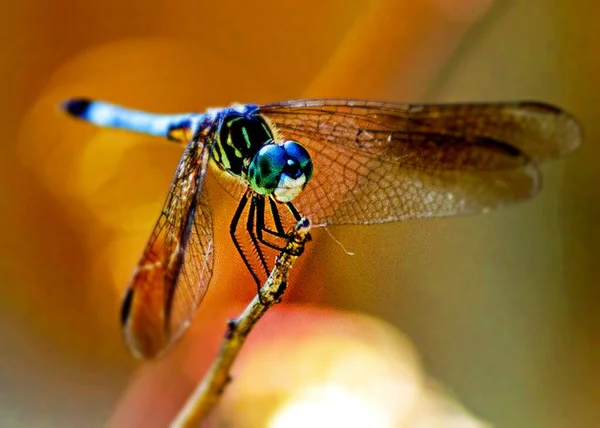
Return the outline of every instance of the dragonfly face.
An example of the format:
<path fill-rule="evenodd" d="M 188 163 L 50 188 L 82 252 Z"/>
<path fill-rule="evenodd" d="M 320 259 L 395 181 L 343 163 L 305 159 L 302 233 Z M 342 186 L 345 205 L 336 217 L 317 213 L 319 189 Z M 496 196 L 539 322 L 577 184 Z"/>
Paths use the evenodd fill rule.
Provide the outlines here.
<path fill-rule="evenodd" d="M 541 103 L 526 102 L 411 105 L 359 100 L 296 100 L 258 106 L 250 104 L 209 111 L 205 114 L 159 115 L 126 109 L 103 102 L 77 99 L 65 102 L 64 109 L 72 115 L 98 125 L 125 129 L 163 137 L 187 144 L 176 171 L 159 218 L 136 268 L 124 299 L 121 317 L 126 340 L 134 355 L 150 358 L 161 354 L 184 332 L 206 292 L 211 279 L 213 262 L 213 237 L 211 213 L 203 183 L 210 163 L 219 179 L 226 175 L 233 178 L 223 187 L 240 201 L 229 226 L 231 238 L 256 283 L 260 285 L 259 276 L 269 274 L 264 248 L 282 249 L 288 222 L 306 215 L 314 226 L 346 224 L 369 224 L 417 218 L 481 213 L 530 198 L 540 190 L 540 174 L 537 163 L 565 155 L 578 147 L 581 140 L 581 129 L 572 117 L 556 107 Z"/>
<path fill-rule="evenodd" d="M 272 195 L 277 202 L 290 202 L 302 191 L 312 176 L 312 161 L 308 152 L 301 145 L 294 141 L 289 140 L 280 145 L 270 142 L 260 148 L 250 163 L 246 174 L 250 187 L 257 193 L 263 195 Z"/>

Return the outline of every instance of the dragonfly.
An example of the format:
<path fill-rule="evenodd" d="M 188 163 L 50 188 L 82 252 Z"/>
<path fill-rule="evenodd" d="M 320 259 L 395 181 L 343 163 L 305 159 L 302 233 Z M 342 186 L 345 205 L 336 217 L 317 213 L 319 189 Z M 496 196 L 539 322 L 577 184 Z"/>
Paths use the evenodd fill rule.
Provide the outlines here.
<path fill-rule="evenodd" d="M 581 145 L 581 128 L 571 115 L 553 105 L 537 102 L 460 103 L 450 104 L 408 104 L 352 99 L 312 99 L 285 101 L 262 105 L 236 104 L 229 107 L 208 109 L 204 113 L 156 114 L 122 107 L 107 102 L 76 97 L 62 104 L 66 113 L 101 127 L 119 128 L 165 138 L 186 145 L 174 175 L 164 205 L 122 301 L 121 321 L 126 343 L 135 357 L 153 358 L 163 354 L 186 330 L 206 293 L 211 279 L 214 259 L 212 219 L 204 182 L 209 169 L 221 185 L 240 202 L 230 223 L 230 237 L 259 289 L 262 272 L 269 273 L 263 248 L 283 249 L 288 224 L 305 216 L 316 226 L 374 224 L 410 219 L 483 213 L 533 197 L 541 188 L 539 163 L 566 155 Z"/>

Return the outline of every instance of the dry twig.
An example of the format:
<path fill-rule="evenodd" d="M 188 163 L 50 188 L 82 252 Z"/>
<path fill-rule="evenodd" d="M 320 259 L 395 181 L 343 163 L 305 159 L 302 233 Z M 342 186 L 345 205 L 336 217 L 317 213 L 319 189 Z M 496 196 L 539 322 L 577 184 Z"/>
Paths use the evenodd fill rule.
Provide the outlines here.
<path fill-rule="evenodd" d="M 238 318 L 229 322 L 227 332 L 216 358 L 205 376 L 174 421 L 171 426 L 179 428 L 198 427 L 207 417 L 223 393 L 231 378 L 229 374 L 232 365 L 247 337 L 252 328 L 271 306 L 279 301 L 286 288 L 288 276 L 295 260 L 302 254 L 305 242 L 310 239 L 309 231 L 311 226 L 309 219 L 303 218 L 296 225 L 291 233 L 285 248 L 277 258 L 273 269 L 266 282 L 260 290 L 260 299 L 257 295 Z"/>

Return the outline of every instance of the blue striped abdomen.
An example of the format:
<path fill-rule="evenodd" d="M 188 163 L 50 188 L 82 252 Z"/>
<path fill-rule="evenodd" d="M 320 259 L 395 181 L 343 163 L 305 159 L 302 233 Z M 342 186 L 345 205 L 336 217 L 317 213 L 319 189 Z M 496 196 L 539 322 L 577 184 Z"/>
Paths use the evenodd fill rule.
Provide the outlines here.
<path fill-rule="evenodd" d="M 63 108 L 71 115 L 99 126 L 117 128 L 186 142 L 190 139 L 198 124 L 202 115 L 194 113 L 171 115 L 154 114 L 136 110 L 129 109 L 101 101 L 96 101 L 84 99 L 73 99 L 63 103 Z M 176 134 L 174 131 L 186 130 L 190 131 Z"/>

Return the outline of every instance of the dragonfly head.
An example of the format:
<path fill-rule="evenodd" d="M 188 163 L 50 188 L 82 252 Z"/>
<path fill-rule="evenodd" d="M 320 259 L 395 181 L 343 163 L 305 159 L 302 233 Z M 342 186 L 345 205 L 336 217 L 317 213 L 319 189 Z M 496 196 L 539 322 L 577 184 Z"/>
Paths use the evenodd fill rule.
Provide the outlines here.
<path fill-rule="evenodd" d="M 288 202 L 294 199 L 303 189 L 312 176 L 313 166 L 309 153 L 305 148 L 295 141 L 287 140 L 281 144 L 269 143 L 260 148 L 248 166 L 247 177 L 251 188 L 259 194 L 268 195 L 273 195 L 277 202 Z"/>

